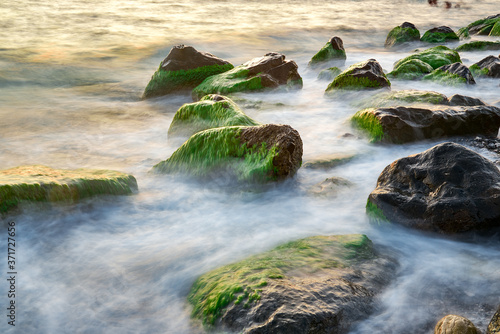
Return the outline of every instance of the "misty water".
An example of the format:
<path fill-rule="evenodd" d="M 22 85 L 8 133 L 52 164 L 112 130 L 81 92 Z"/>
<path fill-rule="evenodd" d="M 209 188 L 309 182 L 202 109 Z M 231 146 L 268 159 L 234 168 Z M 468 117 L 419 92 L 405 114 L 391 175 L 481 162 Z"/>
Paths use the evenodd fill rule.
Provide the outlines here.
<path fill-rule="evenodd" d="M 57 205 L 43 209 L 26 207 L 1 222 L 5 232 L 7 220 L 17 222 L 17 315 L 15 329 L 1 316 L 0 333 L 198 333 L 202 329 L 190 319 L 190 307 L 185 300 L 191 285 L 199 275 L 220 266 L 272 248 L 283 242 L 314 235 L 364 233 L 377 244 L 390 246 L 401 264 L 396 277 L 377 299 L 379 306 L 375 314 L 351 329 L 351 333 L 430 333 L 437 320 L 449 313 L 464 315 L 484 330 L 500 301 L 500 242 L 497 234 L 468 243 L 394 227 L 384 229 L 371 225 L 365 215 L 366 200 L 383 168 L 398 158 L 426 150 L 441 141 L 396 146 L 370 144 L 366 138 L 342 137 L 346 133 L 355 133 L 348 120 L 357 110 L 348 100 L 326 99 L 323 94 L 328 82 L 316 80 L 317 72 L 307 68 L 308 60 L 334 35 L 343 39 L 347 55 L 346 66 L 374 57 L 388 73 L 395 61 L 411 53 L 414 47 L 390 52 L 383 47 L 388 30 L 406 21 L 413 22 L 422 33 L 435 26 L 447 25 L 456 30 L 473 21 L 498 12 L 498 0 L 462 0 L 460 9 L 431 8 L 426 1 L 397 0 L 273 1 L 94 1 L 53 1 L 3 0 L 0 10 L 0 170 L 30 163 L 65 169 L 81 168 L 114 169 L 132 174 L 138 179 L 139 193 L 133 196 L 92 198 L 75 205 Z M 243 190 L 226 178 L 205 182 L 175 175 L 156 176 L 147 173 L 153 165 L 167 158 L 183 141 L 166 137 L 175 110 L 192 99 L 184 94 L 143 101 L 139 98 L 154 71 L 173 45 L 182 43 L 216 55 L 236 65 L 274 50 L 297 62 L 305 87 L 294 93 L 239 94 L 237 98 L 244 112 L 259 122 L 288 124 L 299 131 L 304 143 L 304 160 L 327 154 L 355 154 L 353 161 L 326 171 L 300 169 L 294 178 L 258 191 Z M 449 96 L 458 93 L 479 98 L 492 105 L 500 99 L 498 80 L 480 78 L 475 87 L 448 87 L 426 82 L 392 81 L 392 90 L 411 89 L 435 90 Z M 333 198 L 312 196 L 306 189 L 331 176 L 344 177 L 355 184 Z M 466 66 L 497 52 L 467 52 L 460 54 Z M 3 278 L 0 285 L 0 305 L 6 315 L 8 285 Z M 0 249 L 6 249 L 7 233 L 0 236 Z M 7 261 L 1 260 L 2 278 L 7 273 Z M 486 151 L 475 149 L 491 160 L 499 159 Z"/>

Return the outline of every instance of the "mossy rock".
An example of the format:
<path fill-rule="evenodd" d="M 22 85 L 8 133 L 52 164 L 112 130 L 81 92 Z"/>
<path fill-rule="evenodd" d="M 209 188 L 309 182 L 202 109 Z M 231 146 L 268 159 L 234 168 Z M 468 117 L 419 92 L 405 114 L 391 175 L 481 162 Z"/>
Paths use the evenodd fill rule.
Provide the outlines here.
<path fill-rule="evenodd" d="M 329 42 L 327 42 L 323 48 L 314 55 L 309 63 L 309 66 L 314 67 L 324 63 L 331 62 L 338 62 L 342 65 L 345 63 L 346 55 L 342 40 L 338 37 L 332 37 Z"/>
<path fill-rule="evenodd" d="M 192 136 L 166 160 L 159 163 L 153 167 L 153 172 L 160 173 L 186 173 L 198 177 L 205 177 L 220 173 L 229 174 L 241 181 L 256 181 L 260 182 L 280 180 L 294 175 L 302 163 L 302 142 L 299 133 L 288 125 L 265 125 L 248 127 L 240 126 L 223 127 L 205 130 L 197 133 Z"/>
<path fill-rule="evenodd" d="M 386 135 L 382 126 L 380 122 L 375 113 L 376 108 L 367 108 L 359 111 L 355 113 L 351 119 L 351 125 L 355 128 L 360 129 L 367 133 L 369 137 L 371 142 L 377 142 L 385 140 Z"/>
<path fill-rule="evenodd" d="M 419 59 L 409 59 L 401 64 L 391 72 L 386 75 L 390 78 L 395 78 L 405 80 L 416 80 L 421 78 L 425 75 L 432 72 L 433 70 L 432 66 L 424 62 Z"/>
<path fill-rule="evenodd" d="M 468 85 L 476 84 L 476 83 L 470 70 L 464 65 L 460 63 L 455 63 L 450 65 L 445 65 L 435 70 L 431 73 L 423 77 L 423 80 L 429 80 L 443 84 L 455 86 Z"/>
<path fill-rule="evenodd" d="M 455 41 L 459 40 L 459 38 L 454 31 L 450 28 L 446 26 L 439 26 L 441 27 L 436 27 L 429 30 L 425 32 L 421 39 L 422 42 L 433 43 L 443 43 L 451 41 Z"/>
<path fill-rule="evenodd" d="M 384 73 L 382 68 L 378 62 L 374 59 L 370 59 L 366 61 L 354 64 L 337 76 L 329 85 L 326 90 L 326 93 L 333 92 L 337 90 L 360 90 L 371 89 L 390 88 L 391 84 Z"/>
<path fill-rule="evenodd" d="M 473 75 L 478 76 L 486 76 L 496 78 L 500 78 L 500 58 L 493 56 L 489 56 L 485 58 L 474 64 L 469 68 Z"/>
<path fill-rule="evenodd" d="M 0 171 L 0 212 L 3 213 L 13 209 L 23 202 L 74 202 L 80 199 L 97 195 L 127 195 L 137 190 L 137 183 L 135 177 L 120 172 L 108 170 L 77 169 L 75 170 L 61 170 L 39 165 L 33 165 L 29 166 L 22 166 Z"/>
<path fill-rule="evenodd" d="M 451 49 L 445 46 L 437 46 L 417 53 L 404 58 L 398 61 L 394 65 L 394 69 L 392 73 L 399 71 L 399 67 L 406 62 L 413 59 L 417 59 L 429 65 L 434 69 L 436 69 L 444 65 L 452 64 L 457 62 L 461 62 L 460 56 L 457 51 Z"/>
<path fill-rule="evenodd" d="M 498 20 L 492 28 L 489 34 L 489 36 L 500 36 L 500 20 Z"/>
<path fill-rule="evenodd" d="M 484 41 L 474 41 L 462 45 L 454 49 L 459 52 L 470 51 L 475 51 L 496 50 L 500 50 L 500 42 Z"/>
<path fill-rule="evenodd" d="M 385 48 L 389 48 L 402 45 L 410 42 L 419 41 L 420 39 L 420 33 L 418 29 L 411 23 L 405 22 L 400 26 L 396 27 L 390 31 L 386 39 L 385 44 Z"/>
<path fill-rule="evenodd" d="M 373 96 L 363 99 L 354 105 L 359 108 L 371 108 L 386 107 L 402 105 L 430 104 L 435 105 L 448 105 L 448 98 L 443 94 L 432 91 L 408 90 L 400 90 L 402 91 L 380 92 Z"/>
<path fill-rule="evenodd" d="M 492 31 L 494 27 L 498 29 L 496 26 L 500 20 L 500 14 L 496 14 L 483 19 L 478 20 L 474 22 L 459 30 L 459 35 L 465 37 L 471 35 L 490 35 Z M 495 29 L 494 34 L 497 33 Z M 492 36 L 499 36 L 497 35 L 491 35 Z"/>
<path fill-rule="evenodd" d="M 197 132 L 207 129 L 228 126 L 254 126 L 260 124 L 243 113 L 243 111 L 230 98 L 214 94 L 204 96 L 200 101 L 194 103 L 184 104 L 175 114 L 168 131 L 168 136 L 176 135 L 189 136 Z"/>
<path fill-rule="evenodd" d="M 325 69 L 319 72 L 318 77 L 319 80 L 331 81 L 336 77 L 343 71 L 338 68 L 339 67 L 331 67 L 327 69 Z"/>
<path fill-rule="evenodd" d="M 374 223 L 378 225 L 383 225 L 389 223 L 389 221 L 381 209 L 377 207 L 378 206 L 368 199 L 367 201 L 366 208 L 366 214 L 368 217 L 371 223 Z"/>

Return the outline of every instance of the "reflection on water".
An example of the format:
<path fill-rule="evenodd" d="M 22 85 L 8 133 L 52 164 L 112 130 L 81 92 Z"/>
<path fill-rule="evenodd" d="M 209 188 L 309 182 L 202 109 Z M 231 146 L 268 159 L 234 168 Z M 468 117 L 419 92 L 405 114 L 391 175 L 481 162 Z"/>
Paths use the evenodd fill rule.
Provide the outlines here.
<path fill-rule="evenodd" d="M 7 0 L 0 9 L 0 128 L 0 169 L 26 164 L 43 164 L 58 168 L 111 168 L 136 175 L 141 193 L 132 197 L 92 199 L 73 207 L 62 205 L 40 211 L 28 210 L 12 218 L 19 225 L 19 333 L 194 333 L 199 330 L 190 321 L 185 298 L 193 279 L 206 271 L 297 238 L 320 234 L 365 233 L 377 243 L 392 246 L 402 265 L 397 278 L 380 299 L 381 310 L 352 330 L 353 333 L 390 333 L 429 333 L 438 319 L 447 313 L 462 314 L 484 328 L 498 302 L 500 245 L 497 236 L 477 245 L 444 240 L 400 229 L 384 231 L 367 224 L 363 208 L 382 168 L 398 158 L 424 150 L 437 143 L 430 142 L 401 146 L 372 146 L 364 138 L 341 137 L 352 130 L 347 119 L 356 111 L 348 101 L 324 99 L 325 82 L 315 80 L 317 73 L 306 68 L 308 60 L 333 34 L 341 37 L 347 50 L 347 65 L 375 57 L 387 71 L 412 49 L 389 53 L 382 48 L 389 29 L 408 20 L 423 31 L 436 25 L 446 24 L 456 29 L 473 20 L 495 13 L 497 1 L 465 1 L 461 9 L 452 11 L 429 7 L 425 1 L 257 1 L 187 1 L 180 3 L 169 1 L 55 1 L 46 3 Z M 152 176 L 147 173 L 153 165 L 169 156 L 182 142 L 167 138 L 168 127 L 175 111 L 191 97 L 176 96 L 144 101 L 138 100 L 151 75 L 173 44 L 183 42 L 238 64 L 271 51 L 280 51 L 298 63 L 305 89 L 294 93 L 241 94 L 237 99 L 247 114 L 261 123 L 285 123 L 297 129 L 304 142 L 304 159 L 335 153 L 357 154 L 351 162 L 328 171 L 301 169 L 294 179 L 259 192 L 239 191 L 222 179 L 207 183 L 171 176 Z M 483 78 L 474 88 L 453 88 L 418 82 L 393 82 L 393 89 L 431 89 L 450 95 L 456 93 L 479 97 L 489 104 L 498 100 L 498 81 Z M 344 177 L 355 184 L 334 199 L 311 197 L 306 188 L 333 176 Z M 462 53 L 467 66 L 485 57 L 489 52 Z M 2 320 L 0 330 L 15 332 Z M 6 291 L 6 283 L 2 281 L 0 291 Z"/>

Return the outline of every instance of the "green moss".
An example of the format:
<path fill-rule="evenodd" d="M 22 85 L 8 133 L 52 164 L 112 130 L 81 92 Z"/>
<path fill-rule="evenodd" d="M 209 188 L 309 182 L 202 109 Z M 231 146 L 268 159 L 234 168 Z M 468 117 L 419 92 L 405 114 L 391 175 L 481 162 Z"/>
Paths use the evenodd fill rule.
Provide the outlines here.
<path fill-rule="evenodd" d="M 488 68 L 480 68 L 478 65 L 474 64 L 473 65 L 469 67 L 469 69 L 473 75 L 474 76 L 488 76 L 489 72 Z"/>
<path fill-rule="evenodd" d="M 421 40 L 422 42 L 433 43 L 443 43 L 448 41 L 457 40 L 459 39 L 455 32 L 446 33 L 438 32 L 432 32 L 428 31 L 422 36 Z"/>
<path fill-rule="evenodd" d="M 309 66 L 313 66 L 319 63 L 320 63 L 333 60 L 344 60 L 346 59 L 346 55 L 344 50 L 340 50 L 334 49 L 331 43 L 327 42 L 323 48 L 314 55 L 309 63 Z"/>
<path fill-rule="evenodd" d="M 467 27 L 463 27 L 458 30 L 457 35 L 459 38 L 460 39 L 468 39 L 470 38 L 469 29 Z"/>
<path fill-rule="evenodd" d="M 351 124 L 356 128 L 358 128 L 366 132 L 369 136 L 372 142 L 382 141 L 384 139 L 385 135 L 383 128 L 380 122 L 377 118 L 373 113 L 374 108 L 369 108 L 358 111 L 351 119 Z"/>
<path fill-rule="evenodd" d="M 371 80 L 366 77 L 353 77 L 352 75 L 354 71 L 358 68 L 365 66 L 368 61 L 353 64 L 347 69 L 337 76 L 327 87 L 326 92 L 340 89 L 343 90 L 356 90 L 371 89 L 382 88 L 381 84 L 375 80 Z M 390 86 L 389 79 L 388 81 L 389 85 Z"/>
<path fill-rule="evenodd" d="M 4 213 L 16 207 L 22 202 L 55 202 L 59 201 L 74 202 L 81 198 L 89 197 L 97 195 L 125 195 L 130 194 L 137 189 L 137 182 L 133 176 L 114 171 L 81 169 L 73 170 L 57 170 L 45 166 L 36 165 L 32 166 L 23 166 L 1 171 L 0 172 L 0 212 Z"/>
<path fill-rule="evenodd" d="M 391 30 L 388 35 L 386 39 L 385 46 L 390 47 L 401 44 L 413 41 L 417 41 L 420 40 L 420 33 L 417 29 L 409 28 L 410 27 L 404 28 L 398 26 Z"/>
<path fill-rule="evenodd" d="M 260 300 L 262 289 L 275 280 L 285 279 L 290 275 L 297 273 L 309 276 L 330 269 L 348 267 L 357 262 L 374 257 L 372 242 L 364 235 L 344 235 L 342 236 L 316 236 L 289 242 L 274 249 L 251 257 L 239 262 L 221 267 L 203 275 L 196 280 L 191 289 L 188 298 L 193 307 L 192 316 L 202 320 L 204 324 L 210 326 L 222 315 L 225 308 L 233 302 L 237 305 L 242 304 L 245 309 Z"/>
<path fill-rule="evenodd" d="M 318 77 L 319 80 L 326 80 L 330 81 L 332 80 L 342 72 L 338 67 L 331 67 L 327 69 L 325 69 L 319 72 Z"/>
<path fill-rule="evenodd" d="M 385 216 L 382 210 L 379 208 L 373 203 L 368 199 L 367 201 L 366 208 L 366 213 L 372 222 L 374 222 L 380 225 L 388 222 L 389 221 Z"/>
<path fill-rule="evenodd" d="M 457 62 L 462 62 L 459 55 L 456 51 L 450 49 L 445 46 L 435 46 L 437 47 L 430 48 L 418 53 L 414 54 L 402 59 L 395 63 L 394 67 L 394 71 L 398 71 L 399 66 L 410 60 L 415 59 L 421 60 L 421 61 L 430 65 L 434 70 L 444 65 L 451 64 Z"/>
<path fill-rule="evenodd" d="M 188 90 L 192 89 L 201 83 L 208 77 L 231 70 L 234 66 L 230 64 L 223 65 L 213 65 L 200 67 L 189 70 L 167 71 L 162 70 L 161 67 L 154 73 L 143 94 L 143 98 L 149 98 L 169 94 L 177 91 Z"/>
<path fill-rule="evenodd" d="M 440 69 L 436 69 L 436 70 L 429 74 L 423 77 L 423 80 L 429 80 L 443 84 L 454 86 L 458 86 L 463 85 L 467 83 L 467 80 L 463 77 L 457 74 L 451 73 L 447 71 L 444 71 Z"/>
<path fill-rule="evenodd" d="M 466 43 L 454 49 L 459 52 L 467 51 L 471 51 L 492 50 L 500 50 L 500 42 L 482 41 L 472 41 L 474 42 Z"/>
<path fill-rule="evenodd" d="M 480 25 L 484 25 L 484 27 L 480 30 L 478 34 L 481 35 L 488 35 L 496 24 L 500 21 L 500 17 L 498 18 L 488 19 L 486 18 L 478 20 L 459 30 L 467 31 L 467 35 L 468 34 L 470 29 L 476 26 Z"/>
<path fill-rule="evenodd" d="M 207 129 L 226 126 L 253 126 L 260 124 L 243 113 L 239 107 L 230 99 L 225 96 L 223 100 L 213 101 L 213 95 L 207 95 L 197 102 L 183 105 L 176 113 L 172 121 L 168 131 L 168 135 L 191 135 L 197 132 Z"/>
<path fill-rule="evenodd" d="M 407 90 L 400 91 L 382 92 L 370 97 L 360 100 L 356 103 L 354 105 L 359 108 L 368 108 L 393 107 L 408 104 L 417 104 L 415 103 L 424 104 L 447 104 L 448 101 L 446 96 L 440 93 L 431 91 Z"/>
<path fill-rule="evenodd" d="M 489 34 L 489 36 L 500 36 L 500 20 L 498 20 L 494 25 L 491 30 Z"/>
<path fill-rule="evenodd" d="M 434 70 L 430 65 L 424 62 L 419 59 L 409 59 L 401 64 L 391 72 L 387 76 L 391 78 L 396 78 L 406 80 L 415 80 L 420 78 L 426 74 L 430 73 Z"/>

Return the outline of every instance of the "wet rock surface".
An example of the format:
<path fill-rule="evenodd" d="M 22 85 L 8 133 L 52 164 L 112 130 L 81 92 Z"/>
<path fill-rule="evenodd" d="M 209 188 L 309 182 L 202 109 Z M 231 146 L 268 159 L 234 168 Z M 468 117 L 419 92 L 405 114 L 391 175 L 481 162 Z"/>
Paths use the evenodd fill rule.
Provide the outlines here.
<path fill-rule="evenodd" d="M 449 41 L 456 40 L 460 39 L 459 38 L 456 34 L 450 27 L 446 26 L 440 26 L 431 29 L 425 32 L 421 39 L 421 41 L 431 43 L 443 43 Z"/>
<path fill-rule="evenodd" d="M 397 27 L 391 30 L 388 35 L 385 42 L 385 48 L 389 48 L 402 45 L 411 42 L 420 40 L 420 33 L 414 24 L 409 22 L 405 22 Z"/>
<path fill-rule="evenodd" d="M 308 65 L 312 67 L 317 67 L 322 65 L 326 63 L 328 64 L 332 62 L 340 66 L 344 65 L 346 57 L 346 53 L 344 47 L 342 39 L 334 35 L 319 52 L 314 55 Z"/>
<path fill-rule="evenodd" d="M 437 324 L 434 330 L 434 334 L 481 334 L 481 333 L 470 320 L 461 316 L 455 315 L 447 315 L 440 320 Z"/>
<path fill-rule="evenodd" d="M 331 91 L 339 90 L 358 90 L 369 89 L 390 88 L 390 82 L 385 75 L 381 66 L 375 59 L 369 59 L 369 60 L 355 64 L 351 66 L 336 77 L 330 84 L 326 90 L 327 93 Z"/>
<path fill-rule="evenodd" d="M 471 66 L 471 70 L 480 75 L 484 75 L 490 77 L 496 78 L 500 78 L 500 58 L 498 57 L 493 56 L 489 56 L 476 63 Z"/>
<path fill-rule="evenodd" d="M 493 316 L 487 328 L 486 334 L 500 334 L 500 305 L 499 307 Z"/>
<path fill-rule="evenodd" d="M 476 83 L 472 74 L 468 67 L 467 67 L 461 63 L 457 62 L 452 64 L 442 66 L 437 69 L 423 78 L 425 80 L 431 80 L 447 84 L 460 84 L 464 83 L 468 85 L 475 85 Z"/>
<path fill-rule="evenodd" d="M 483 101 L 477 98 L 462 95 L 458 94 L 454 94 L 448 98 L 448 102 L 450 106 L 482 106 L 486 105 Z"/>

